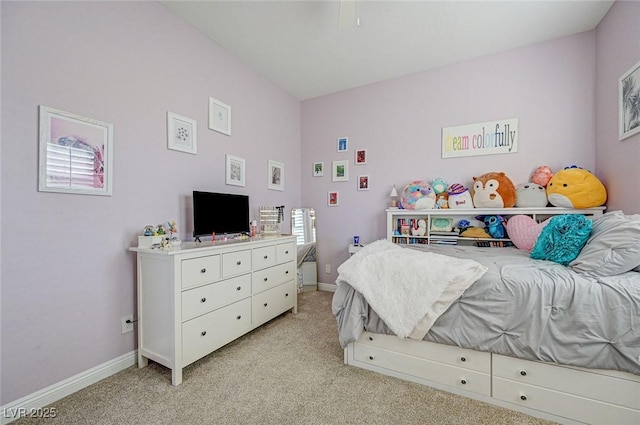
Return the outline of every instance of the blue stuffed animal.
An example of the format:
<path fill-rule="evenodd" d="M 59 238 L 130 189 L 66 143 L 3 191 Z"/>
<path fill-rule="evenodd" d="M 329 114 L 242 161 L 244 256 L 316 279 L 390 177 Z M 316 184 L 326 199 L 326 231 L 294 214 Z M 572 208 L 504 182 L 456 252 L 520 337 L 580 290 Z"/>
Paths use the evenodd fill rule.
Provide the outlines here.
<path fill-rule="evenodd" d="M 497 239 L 501 239 L 506 237 L 506 230 L 504 226 L 505 218 L 499 215 L 489 215 L 483 217 L 483 221 L 485 225 L 485 229 L 488 234 L 493 238 Z"/>

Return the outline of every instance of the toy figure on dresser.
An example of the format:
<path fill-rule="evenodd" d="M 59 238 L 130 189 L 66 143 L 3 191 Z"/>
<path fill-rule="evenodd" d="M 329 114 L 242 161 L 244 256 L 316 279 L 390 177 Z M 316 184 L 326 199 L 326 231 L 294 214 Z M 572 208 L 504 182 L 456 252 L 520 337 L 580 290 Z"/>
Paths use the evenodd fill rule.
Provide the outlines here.
<path fill-rule="evenodd" d="M 454 209 L 467 209 L 474 208 L 472 197 L 468 189 L 458 183 L 454 183 L 449 187 L 448 192 L 448 204 L 449 208 Z"/>
<path fill-rule="evenodd" d="M 598 178 L 588 171 L 573 165 L 558 172 L 552 177 L 547 186 L 546 191 L 549 202 L 556 207 L 575 208 L 589 208 L 604 205 L 607 199 L 607 193 L 605 188 Z"/>
<path fill-rule="evenodd" d="M 415 180 L 404 187 L 400 199 L 399 208 L 403 209 L 416 210 L 432 209 L 435 204 L 435 195 L 430 185 L 425 180 Z"/>
<path fill-rule="evenodd" d="M 473 203 L 476 208 L 512 208 L 516 202 L 516 189 L 512 182 L 504 172 L 489 172 L 477 177 L 473 177 L 474 183 L 472 189 L 472 195 Z"/>
<path fill-rule="evenodd" d="M 538 184 L 531 182 L 530 182 L 516 186 L 516 207 L 547 207 L 548 201 L 546 191 L 544 187 Z"/>

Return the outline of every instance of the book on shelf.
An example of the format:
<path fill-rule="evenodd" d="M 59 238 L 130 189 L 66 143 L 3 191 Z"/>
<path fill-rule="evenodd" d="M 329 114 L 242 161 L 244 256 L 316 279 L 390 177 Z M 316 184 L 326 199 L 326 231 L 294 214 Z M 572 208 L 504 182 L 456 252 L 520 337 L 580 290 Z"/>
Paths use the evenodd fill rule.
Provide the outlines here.
<path fill-rule="evenodd" d="M 459 236 L 459 232 L 457 231 L 429 231 L 430 235 L 437 236 Z"/>

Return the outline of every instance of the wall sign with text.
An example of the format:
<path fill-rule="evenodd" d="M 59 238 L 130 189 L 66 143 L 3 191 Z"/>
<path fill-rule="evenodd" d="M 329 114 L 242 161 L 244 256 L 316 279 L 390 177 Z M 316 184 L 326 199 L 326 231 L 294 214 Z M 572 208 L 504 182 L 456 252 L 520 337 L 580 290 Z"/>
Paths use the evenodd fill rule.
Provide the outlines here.
<path fill-rule="evenodd" d="M 446 127 L 442 128 L 442 158 L 448 158 L 496 154 L 513 153 L 517 152 L 518 142 L 518 118 L 507 119 L 450 127 Z"/>

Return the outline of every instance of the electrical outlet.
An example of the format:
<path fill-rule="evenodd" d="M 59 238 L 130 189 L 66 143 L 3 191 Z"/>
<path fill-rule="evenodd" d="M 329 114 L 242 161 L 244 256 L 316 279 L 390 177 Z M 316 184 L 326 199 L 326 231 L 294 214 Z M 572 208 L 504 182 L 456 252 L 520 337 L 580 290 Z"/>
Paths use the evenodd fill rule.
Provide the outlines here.
<path fill-rule="evenodd" d="M 325 273 L 330 274 L 331 272 L 331 266 L 330 264 L 326 264 L 325 267 Z"/>
<path fill-rule="evenodd" d="M 122 316 L 121 322 L 122 330 L 122 334 L 130 332 L 134 330 L 134 328 L 133 315 Z"/>

